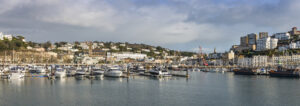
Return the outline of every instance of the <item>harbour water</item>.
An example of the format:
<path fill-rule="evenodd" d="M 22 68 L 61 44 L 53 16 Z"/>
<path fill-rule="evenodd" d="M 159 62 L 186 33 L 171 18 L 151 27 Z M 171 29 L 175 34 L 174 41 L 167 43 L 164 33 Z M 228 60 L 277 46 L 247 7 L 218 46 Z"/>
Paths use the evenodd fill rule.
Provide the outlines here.
<path fill-rule="evenodd" d="M 190 72 L 190 78 L 173 77 L 169 78 L 153 78 L 141 76 L 136 76 L 128 78 L 108 78 L 104 77 L 99 79 L 76 79 L 72 77 L 60 79 L 50 80 L 46 78 L 29 78 L 12 80 L 6 79 L 0 80 L 0 106 L 20 105 L 24 106 L 41 105 L 45 106 L 70 105 L 80 105 L 84 106 L 91 105 L 136 106 L 146 105 L 153 106 L 157 105 L 180 106 L 219 105 L 239 106 L 274 105 L 282 106 L 283 105 L 300 105 L 300 79 L 282 78 L 275 78 L 267 76 L 253 76 L 235 75 L 232 73 L 220 73 Z"/>

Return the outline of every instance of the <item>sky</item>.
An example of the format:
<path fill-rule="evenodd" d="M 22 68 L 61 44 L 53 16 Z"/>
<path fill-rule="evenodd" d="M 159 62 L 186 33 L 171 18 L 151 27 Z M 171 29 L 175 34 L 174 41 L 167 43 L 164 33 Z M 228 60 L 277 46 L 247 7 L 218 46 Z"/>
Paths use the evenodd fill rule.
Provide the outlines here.
<path fill-rule="evenodd" d="M 44 42 L 47 41 L 55 42 L 60 41 L 66 41 L 70 42 L 77 41 L 108 41 L 119 42 L 142 43 L 156 46 L 160 46 L 176 50 L 185 51 L 197 51 L 199 46 L 202 46 L 204 52 L 212 52 L 215 47 L 218 52 L 228 51 L 231 46 L 235 44 L 239 44 L 239 38 L 249 33 L 268 32 L 270 34 L 289 31 L 293 27 L 300 27 L 300 0 L 0 0 L 0 31 L 7 34 L 24 35 L 28 41 Z"/>

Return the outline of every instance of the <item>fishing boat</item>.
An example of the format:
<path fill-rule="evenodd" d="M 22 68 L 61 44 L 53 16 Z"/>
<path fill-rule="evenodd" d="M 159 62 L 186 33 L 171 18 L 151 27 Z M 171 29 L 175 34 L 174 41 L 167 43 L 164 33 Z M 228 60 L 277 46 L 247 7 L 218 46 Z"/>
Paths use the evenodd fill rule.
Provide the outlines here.
<path fill-rule="evenodd" d="M 234 74 L 239 75 L 256 75 L 256 70 L 251 68 L 242 68 L 238 69 L 235 69 L 233 70 Z"/>
<path fill-rule="evenodd" d="M 300 70 L 298 69 L 290 69 L 284 68 L 280 66 L 279 65 L 276 71 L 275 70 L 271 70 L 269 73 L 271 77 L 299 77 L 299 72 Z"/>
<path fill-rule="evenodd" d="M 122 72 L 118 66 L 115 66 L 107 68 L 107 70 L 105 70 L 104 75 L 104 76 L 111 77 L 121 77 L 122 76 Z"/>

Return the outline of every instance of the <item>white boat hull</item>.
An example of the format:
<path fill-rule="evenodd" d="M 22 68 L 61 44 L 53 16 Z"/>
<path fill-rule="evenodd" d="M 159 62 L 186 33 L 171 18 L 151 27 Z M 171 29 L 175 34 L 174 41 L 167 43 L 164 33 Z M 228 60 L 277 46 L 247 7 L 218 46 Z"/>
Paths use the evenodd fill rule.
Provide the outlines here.
<path fill-rule="evenodd" d="M 64 72 L 56 72 L 55 75 L 55 77 L 62 78 L 67 76 L 68 75 Z"/>
<path fill-rule="evenodd" d="M 121 77 L 122 76 L 122 72 L 120 71 L 115 71 L 111 72 L 104 72 L 104 76 L 111 77 Z"/>
<path fill-rule="evenodd" d="M 17 79 L 24 78 L 25 75 L 22 73 L 11 73 L 10 78 L 11 79 Z"/>

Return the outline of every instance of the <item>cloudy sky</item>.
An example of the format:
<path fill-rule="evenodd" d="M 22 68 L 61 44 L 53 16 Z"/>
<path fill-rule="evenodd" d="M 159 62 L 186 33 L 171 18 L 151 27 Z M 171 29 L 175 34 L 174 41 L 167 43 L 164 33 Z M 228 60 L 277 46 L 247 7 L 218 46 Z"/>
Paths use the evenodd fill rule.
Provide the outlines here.
<path fill-rule="evenodd" d="M 143 43 L 153 45 L 158 45 L 172 49 L 190 51 L 192 51 L 200 45 L 207 51 L 211 51 L 215 46 L 219 52 L 227 50 L 234 44 L 239 44 L 239 37 L 251 33 L 257 33 L 263 31 L 271 33 L 288 31 L 291 27 L 296 26 L 300 27 L 300 0 L 0 0 L 0 31 L 9 34 L 20 34 L 25 36 L 28 40 L 40 42 L 49 41 L 86 41 L 90 40 L 126 42 L 137 43 Z"/>

